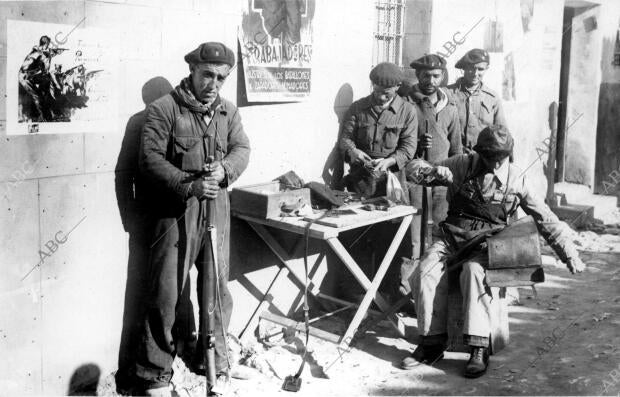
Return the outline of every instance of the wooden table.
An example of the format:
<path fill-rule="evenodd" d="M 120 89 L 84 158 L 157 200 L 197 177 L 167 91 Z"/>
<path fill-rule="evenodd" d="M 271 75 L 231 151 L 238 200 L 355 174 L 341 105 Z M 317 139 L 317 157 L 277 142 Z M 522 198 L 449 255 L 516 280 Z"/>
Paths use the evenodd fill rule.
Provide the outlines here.
<path fill-rule="evenodd" d="M 352 307 L 358 307 L 344 335 L 340 336 L 313 327 L 309 330 L 312 335 L 337 344 L 340 349 L 347 350 L 358 328 L 373 300 L 383 312 L 389 311 L 390 305 L 376 292 L 387 271 L 416 211 L 415 207 L 398 205 L 385 211 L 378 210 L 370 211 L 362 210 L 359 206 L 351 206 L 355 214 L 340 215 L 336 218 L 323 218 L 312 224 L 305 218 L 286 217 L 275 219 L 262 219 L 234 212 L 233 215 L 247 222 L 283 264 L 263 296 L 261 303 L 254 313 L 240 336 L 249 330 L 253 331 L 258 323 L 259 316 L 282 325 L 291 326 L 303 332 L 303 323 L 296 322 L 271 313 L 262 313 L 268 306 L 265 298 L 277 280 L 290 274 L 304 286 L 305 274 L 300 274 L 292 265 L 296 262 L 304 260 L 288 254 L 266 226 L 290 232 L 298 235 L 297 252 L 303 252 L 303 242 L 305 233 L 308 228 L 309 237 L 325 241 L 331 248 L 366 291 L 365 295 L 359 305 L 344 301 L 321 293 L 309 277 L 308 292 L 314 296 Z M 372 281 L 368 278 L 337 237 L 342 232 L 391 220 L 400 219 L 400 225 Z M 404 336 L 404 326 L 394 314 L 387 316 L 400 333 Z M 339 224 L 337 226 L 329 226 L 318 222 Z"/>

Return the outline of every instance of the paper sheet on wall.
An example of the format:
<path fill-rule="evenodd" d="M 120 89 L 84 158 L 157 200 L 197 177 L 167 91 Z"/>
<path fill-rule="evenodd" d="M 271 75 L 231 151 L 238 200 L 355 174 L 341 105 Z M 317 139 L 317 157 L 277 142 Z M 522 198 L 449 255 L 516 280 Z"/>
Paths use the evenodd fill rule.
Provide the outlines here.
<path fill-rule="evenodd" d="M 111 31 L 75 26 L 25 21 L 7 20 L 7 135 L 14 135 L 46 133 L 114 132 L 118 113 L 118 39 Z"/>
<path fill-rule="evenodd" d="M 251 102 L 269 102 L 298 101 L 307 98 L 311 93 L 312 33 L 312 23 L 315 7 L 315 0 L 286 1 L 282 0 L 248 0 L 248 10 L 244 12 L 239 37 L 247 99 Z"/>

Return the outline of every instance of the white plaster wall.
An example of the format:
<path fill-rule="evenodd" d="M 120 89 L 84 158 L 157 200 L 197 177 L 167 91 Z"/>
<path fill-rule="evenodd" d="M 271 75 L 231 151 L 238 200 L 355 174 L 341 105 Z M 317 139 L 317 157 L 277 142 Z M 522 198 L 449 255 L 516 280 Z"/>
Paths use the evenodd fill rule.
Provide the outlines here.
<path fill-rule="evenodd" d="M 6 82 L 6 18 L 75 25 L 85 16 L 84 26 L 102 28 L 119 33 L 121 52 L 118 120 L 109 125 L 109 131 L 99 134 L 69 134 L 7 137 L 5 129 L 5 97 L 0 95 L 0 254 L 0 351 L 5 359 L 0 360 L 0 394 L 67 394 L 71 374 L 81 365 L 92 363 L 99 367 L 103 378 L 115 370 L 120 336 L 128 253 L 127 236 L 122 227 L 114 193 L 114 171 L 125 126 L 132 115 L 144 109 L 141 94 L 142 85 L 153 77 L 162 76 L 174 86 L 189 72 L 182 56 L 204 41 L 219 40 L 236 50 L 236 35 L 245 1 L 209 0 L 158 1 L 120 0 L 116 1 L 0 2 L 0 89 L 4 94 Z M 318 0 L 316 5 L 312 94 L 308 101 L 301 103 L 244 107 L 240 111 L 253 148 L 250 166 L 236 185 L 263 182 L 294 168 L 304 179 L 319 181 L 324 163 L 336 140 L 338 125 L 335 109 L 335 98 L 341 86 L 350 84 L 355 99 L 368 94 L 372 43 L 372 2 Z M 230 284 L 236 303 L 231 331 L 238 333 L 257 301 L 236 282 Z M 59 231 L 66 232 L 84 219 L 63 244 L 22 282 L 22 277 L 39 262 L 38 250 Z M 263 290 L 275 272 L 277 261 L 272 258 L 247 276 Z M 289 280 L 275 301 L 286 312 L 294 293 Z M 223 95 L 234 102 L 237 96 L 236 77 L 230 76 L 223 90 Z"/>
<path fill-rule="evenodd" d="M 504 55 L 512 51 L 514 55 L 517 78 L 517 101 L 504 102 L 504 108 L 509 128 L 515 139 L 515 163 L 524 169 L 533 163 L 527 174 L 538 191 L 546 191 L 546 181 L 542 166 L 546 159 L 544 155 L 539 162 L 536 147 L 544 148 L 541 142 L 551 134 L 548 123 L 548 108 L 551 102 L 558 101 L 563 7 L 564 2 L 560 0 L 535 0 L 534 5 L 534 15 L 530 25 L 531 31 L 523 33 L 519 3 L 511 0 L 472 0 L 468 1 L 450 0 L 435 0 L 433 4 L 430 52 L 446 52 L 443 47 L 445 42 L 452 39 L 456 31 L 461 33 L 455 37 L 460 40 L 482 17 L 482 22 L 467 35 L 464 43 L 458 46 L 447 59 L 451 83 L 463 74 L 460 70 L 453 68 L 456 61 L 472 48 L 483 48 L 485 29 L 488 20 L 496 19 L 504 25 L 504 53 L 491 53 L 490 68 L 485 77 L 485 83 L 502 97 L 502 75 L 504 67 Z"/>

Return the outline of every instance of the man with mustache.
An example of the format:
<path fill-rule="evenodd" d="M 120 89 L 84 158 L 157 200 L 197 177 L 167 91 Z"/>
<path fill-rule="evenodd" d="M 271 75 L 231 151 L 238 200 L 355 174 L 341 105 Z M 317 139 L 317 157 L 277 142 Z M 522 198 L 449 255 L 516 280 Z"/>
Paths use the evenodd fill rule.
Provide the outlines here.
<path fill-rule="evenodd" d="M 218 284 L 219 292 L 215 306 L 215 367 L 219 383 L 227 384 L 230 368 L 225 340 L 232 309 L 232 299 L 227 287 L 229 268 L 230 209 L 227 186 L 235 181 L 247 166 L 250 152 L 249 142 L 242 125 L 238 110 L 232 103 L 220 97 L 219 92 L 235 63 L 234 52 L 221 43 L 209 42 L 202 44 L 183 58 L 189 65 L 190 74 L 169 94 L 155 101 L 146 110 L 146 120 L 142 134 L 139 162 L 140 171 L 148 182 L 152 197 L 149 210 L 155 225 L 150 247 L 150 296 L 146 301 L 149 306 L 139 349 L 136 370 L 138 391 L 148 395 L 170 396 L 169 383 L 172 376 L 172 363 L 176 354 L 177 328 L 183 324 L 177 324 L 178 309 L 189 284 L 188 272 L 193 263 L 198 267 L 198 289 L 199 303 L 203 293 L 207 293 L 206 266 L 213 266 L 211 258 L 211 244 L 207 227 L 208 207 L 211 207 L 212 221 L 217 231 Z M 204 351 L 206 331 L 200 328 L 194 371 L 205 374 L 206 370 Z M 207 316 L 207 308 L 200 306 L 200 317 Z"/>
<path fill-rule="evenodd" d="M 492 90 L 483 84 L 483 78 L 489 66 L 489 55 L 487 51 L 480 49 L 471 49 L 456 63 L 455 67 L 463 70 L 463 77 L 447 87 L 449 92 L 453 97 L 457 105 L 462 133 L 462 141 L 465 152 L 472 153 L 480 131 L 489 125 L 502 125 L 507 126 L 499 96 Z"/>
<path fill-rule="evenodd" d="M 532 216 L 537 230 L 573 274 L 582 272 L 585 266 L 572 242 L 570 230 L 549 208 L 529 185 L 523 172 L 507 160 L 513 151 L 514 141 L 508 130 L 503 126 L 494 125 L 481 130 L 473 153 L 454 156 L 434 165 L 416 158 L 406 166 L 407 179 L 427 185 L 441 184 L 448 187 L 449 210 L 447 219 L 441 225 L 442 236 L 426 251 L 410 280 L 412 293 L 415 299 L 420 339 L 417 347 L 410 357 L 405 357 L 401 368 L 410 369 L 420 364 L 432 365 L 442 358 L 447 343 L 448 293 L 452 283 L 449 275 L 455 275 L 463 298 L 463 342 L 470 347 L 470 356 L 463 373 L 465 377 L 474 378 L 484 375 L 489 365 L 489 345 L 491 330 L 490 315 L 492 298 L 486 276 L 489 260 L 486 237 L 505 229 L 511 223 L 511 217 L 519 207 L 528 215 Z"/>
<path fill-rule="evenodd" d="M 418 83 L 412 86 L 405 94 L 405 99 L 415 105 L 418 117 L 418 147 L 415 157 L 423 157 L 424 150 L 428 150 L 428 162 L 436 163 L 454 155 L 462 153 L 461 131 L 456 104 L 444 89 L 440 87 L 446 72 L 446 62 L 444 58 L 435 54 L 428 54 L 414 61 L 410 65 L 416 72 Z M 447 213 L 446 190 L 445 186 L 437 186 L 432 189 L 432 217 L 435 225 L 444 220 Z M 420 247 L 420 217 L 413 217 L 412 231 L 413 257 L 419 257 Z M 417 208 L 422 208 L 422 186 L 415 186 L 411 191 L 412 205 Z M 438 233 L 436 225 L 432 234 Z"/>

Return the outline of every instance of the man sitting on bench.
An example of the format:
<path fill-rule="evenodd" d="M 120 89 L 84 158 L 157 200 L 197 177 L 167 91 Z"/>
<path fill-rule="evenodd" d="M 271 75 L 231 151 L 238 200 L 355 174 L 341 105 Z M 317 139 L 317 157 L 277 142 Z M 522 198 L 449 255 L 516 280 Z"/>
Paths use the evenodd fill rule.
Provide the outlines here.
<path fill-rule="evenodd" d="M 448 290 L 448 273 L 457 275 L 463 299 L 463 342 L 470 347 L 471 354 L 463 376 L 474 378 L 484 374 L 488 366 L 489 337 L 491 330 L 489 314 L 491 301 L 490 289 L 485 280 L 485 269 L 489 263 L 485 241 L 487 237 L 508 226 L 511 216 L 519 206 L 534 219 L 537 229 L 572 273 L 581 272 L 585 267 L 570 239 L 568 228 L 527 185 L 525 174 L 507 160 L 513 151 L 513 138 L 505 127 L 494 125 L 483 129 L 478 138 L 474 153 L 454 156 L 442 161 L 436 167 L 418 158 L 409 163 L 406 170 L 407 179 L 417 184 L 448 186 L 448 217 L 441 225 L 443 236 L 430 247 L 411 277 L 411 287 L 418 317 L 419 344 L 411 356 L 404 359 L 401 366 L 405 369 L 410 369 L 421 363 L 432 364 L 442 358 L 447 342 Z"/>

